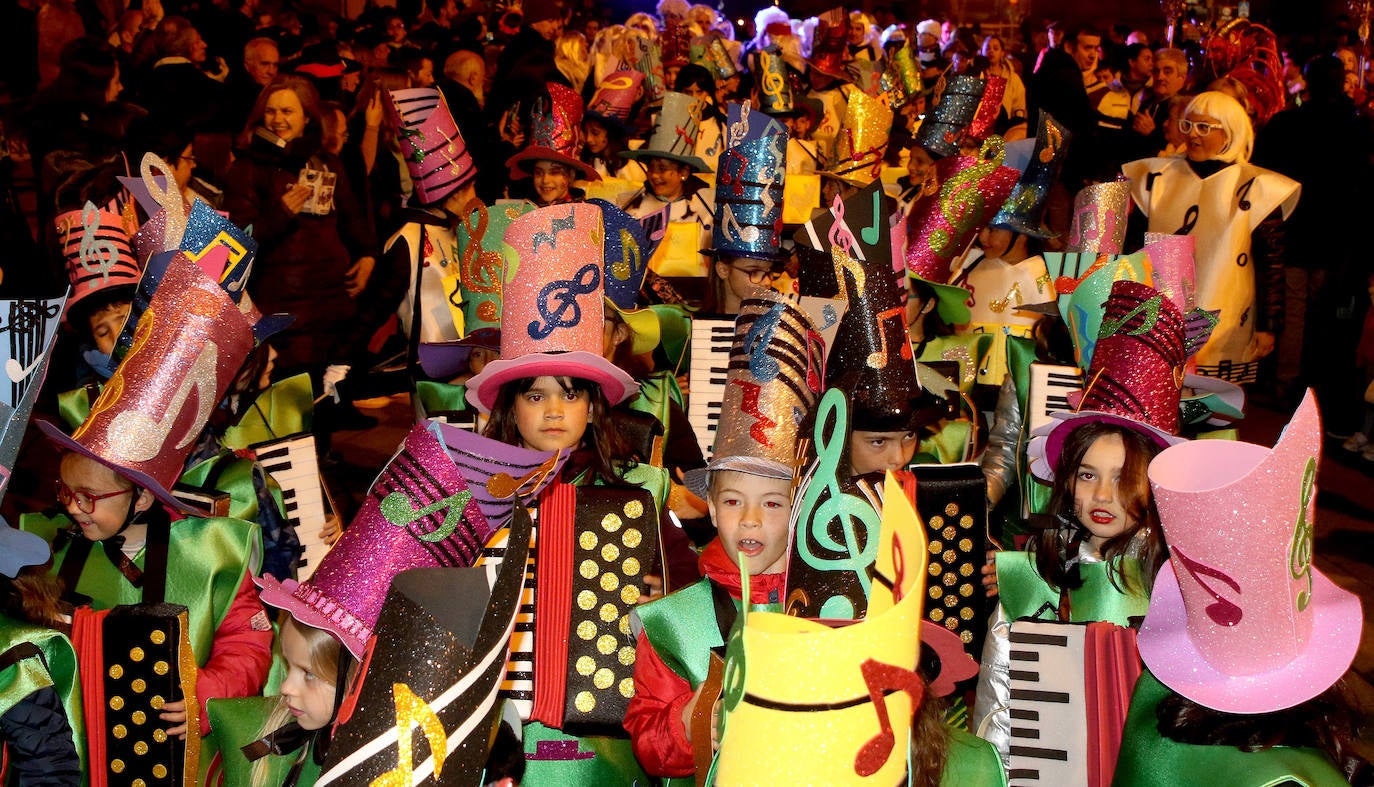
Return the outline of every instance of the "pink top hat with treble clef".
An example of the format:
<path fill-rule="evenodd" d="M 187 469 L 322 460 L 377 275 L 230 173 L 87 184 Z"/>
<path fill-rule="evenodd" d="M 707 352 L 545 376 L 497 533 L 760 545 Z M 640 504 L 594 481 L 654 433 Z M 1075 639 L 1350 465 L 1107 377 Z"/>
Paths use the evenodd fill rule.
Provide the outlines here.
<path fill-rule="evenodd" d="M 141 273 L 131 243 L 132 218 L 127 221 L 119 205 L 113 201 L 103 209 L 88 201 L 83 208 L 58 215 L 54 220 L 72 290 L 67 306 L 69 311 L 84 299 L 109 287 L 137 285 Z"/>
<path fill-rule="evenodd" d="M 522 378 L 544 376 L 569 376 L 598 382 L 609 403 L 616 404 L 635 394 L 639 386 L 628 374 L 601 356 L 604 313 L 604 222 L 601 210 L 593 204 L 575 203 L 547 207 L 527 213 L 510 224 L 504 240 L 516 253 L 505 261 L 500 359 L 490 363 L 467 383 L 467 401 L 483 413 L 490 413 L 502 384 Z"/>

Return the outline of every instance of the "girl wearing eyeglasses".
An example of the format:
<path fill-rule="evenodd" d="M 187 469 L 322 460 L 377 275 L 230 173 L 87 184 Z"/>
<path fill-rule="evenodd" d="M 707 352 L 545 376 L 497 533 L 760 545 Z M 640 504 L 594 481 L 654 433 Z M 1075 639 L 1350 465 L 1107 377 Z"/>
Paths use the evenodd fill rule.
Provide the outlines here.
<path fill-rule="evenodd" d="M 1283 317 L 1282 223 L 1297 205 L 1300 183 L 1249 163 L 1255 134 L 1244 106 L 1227 94 L 1209 90 L 1192 99 L 1176 126 L 1187 139 L 1183 157 L 1145 159 L 1128 163 L 1121 169 L 1131 181 L 1132 199 L 1148 220 L 1148 231 L 1195 237 L 1196 305 L 1207 310 L 1220 310 L 1220 321 L 1208 342 L 1197 355 L 1198 372 L 1238 383 L 1255 383 L 1260 360 L 1273 352 Z"/>

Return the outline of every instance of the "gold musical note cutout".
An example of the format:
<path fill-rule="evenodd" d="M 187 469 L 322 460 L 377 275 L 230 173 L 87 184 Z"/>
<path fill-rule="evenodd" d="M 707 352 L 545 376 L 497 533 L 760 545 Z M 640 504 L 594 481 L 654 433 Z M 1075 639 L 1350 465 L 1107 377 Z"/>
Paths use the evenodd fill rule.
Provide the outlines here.
<path fill-rule="evenodd" d="M 370 783 L 369 787 L 409 787 L 412 781 L 412 729 L 419 725 L 428 743 L 434 760 L 434 774 L 436 778 L 440 776 L 447 748 L 447 734 L 433 709 L 416 695 L 403 683 L 394 683 L 393 688 L 397 726 L 397 767 L 379 776 Z"/>

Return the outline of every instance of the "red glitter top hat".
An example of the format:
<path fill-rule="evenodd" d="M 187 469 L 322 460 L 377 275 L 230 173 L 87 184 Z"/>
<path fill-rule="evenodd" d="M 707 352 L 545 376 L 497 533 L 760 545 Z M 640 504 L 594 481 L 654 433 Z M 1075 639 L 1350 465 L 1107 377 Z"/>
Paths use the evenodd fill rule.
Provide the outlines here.
<path fill-rule="evenodd" d="M 600 176 L 591 166 L 580 160 L 579 155 L 582 143 L 581 130 L 584 108 L 582 98 L 569 87 L 555 83 L 547 83 L 547 95 L 536 99 L 531 111 L 527 147 L 506 161 L 513 178 L 524 178 L 530 175 L 535 162 L 542 160 L 563 164 L 575 170 L 586 180 L 600 180 Z"/>
<path fill-rule="evenodd" d="M 846 65 L 851 58 L 847 44 L 848 26 L 847 15 L 842 7 L 836 7 L 820 15 L 814 32 L 811 57 L 806 61 L 810 67 L 823 74 L 842 80 L 849 78 Z"/>

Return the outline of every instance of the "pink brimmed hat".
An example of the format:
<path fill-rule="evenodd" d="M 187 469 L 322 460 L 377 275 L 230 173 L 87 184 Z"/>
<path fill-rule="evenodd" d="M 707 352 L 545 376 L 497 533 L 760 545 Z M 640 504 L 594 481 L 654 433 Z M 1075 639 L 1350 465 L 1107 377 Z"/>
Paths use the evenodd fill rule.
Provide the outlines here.
<path fill-rule="evenodd" d="M 475 179 L 477 172 L 471 153 L 440 91 L 436 88 L 408 88 L 389 92 L 388 115 L 396 130 L 401 152 L 415 187 L 417 197 L 422 204 L 437 204 L 450 194 Z"/>
<path fill-rule="evenodd" d="M 609 403 L 616 404 L 632 396 L 639 387 L 632 377 L 601 355 L 604 312 L 604 224 L 601 210 L 593 204 L 580 203 L 551 206 L 530 212 L 511 222 L 504 239 L 515 252 L 515 264 L 507 257 L 504 277 L 500 356 L 467 382 L 467 401 L 484 414 L 490 413 L 502 384 L 520 378 L 543 376 L 570 376 L 598 382 Z"/>
<path fill-rule="evenodd" d="M 1156 579 L 1148 612 L 1138 639 L 1141 658 L 1161 683 L 1190 700 L 1219 711 L 1243 714 L 1267 713 L 1298 705 L 1331 687 L 1351 666 L 1361 638 L 1362 616 L 1360 598 L 1336 585 L 1313 566 L 1317 474 L 1322 438 L 1319 412 L 1310 389 L 1273 449 L 1237 441 L 1207 440 L 1184 443 L 1165 450 L 1151 462 L 1148 473 L 1172 557 Z"/>

